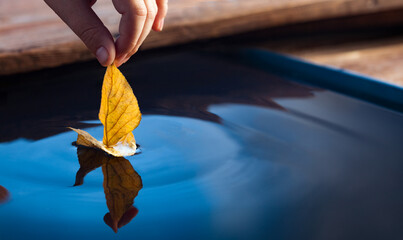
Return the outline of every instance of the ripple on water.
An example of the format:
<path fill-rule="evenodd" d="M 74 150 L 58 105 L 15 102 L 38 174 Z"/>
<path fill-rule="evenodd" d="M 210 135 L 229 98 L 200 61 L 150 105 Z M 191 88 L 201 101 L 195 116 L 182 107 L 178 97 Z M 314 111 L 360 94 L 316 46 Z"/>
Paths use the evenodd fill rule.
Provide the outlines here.
<path fill-rule="evenodd" d="M 354 179 L 352 161 L 361 162 L 365 159 L 366 166 L 378 166 L 365 170 L 373 175 L 380 174 L 372 170 L 381 168 L 370 151 L 371 145 L 360 141 L 355 135 L 319 121 L 310 122 L 303 116 L 261 107 L 236 104 L 212 105 L 209 110 L 220 118 L 219 123 L 189 118 L 155 115 L 145 115 L 140 126 L 134 132 L 142 153 L 127 158 L 142 179 L 143 187 L 133 202 L 139 212 L 132 222 L 121 229 L 115 237 L 123 239 L 131 237 L 161 239 L 167 236 L 186 240 L 190 235 L 195 239 L 211 238 L 213 232 L 217 238 L 232 239 L 237 238 L 263 238 L 282 230 L 275 228 L 269 230 L 266 226 L 274 226 L 279 220 L 294 216 L 293 210 L 304 211 L 300 204 L 324 213 L 328 208 L 321 208 L 319 203 L 329 187 L 336 193 L 345 191 L 337 186 L 343 186 Z M 0 207 L 0 214 L 7 217 L 7 221 L 1 220 L 0 231 L 22 239 L 27 232 L 43 239 L 52 239 L 64 232 L 63 239 L 90 237 L 108 240 L 114 233 L 104 225 L 102 219 L 107 212 L 101 167 L 87 174 L 82 186 L 72 187 L 79 165 L 76 150 L 71 144 L 77 137 L 75 132 L 67 132 L 37 141 L 18 140 L 1 144 L 0 181 L 12 193 L 12 200 Z M 90 134 L 98 139 L 102 138 L 103 128 L 100 126 L 86 129 Z M 305 223 L 297 219 L 291 224 L 294 228 Z M 36 230 L 46 224 L 48 231 Z M 24 226 L 24 231 L 19 231 L 17 226 Z M 361 158 L 356 159 L 358 148 Z M 357 199 L 363 198 L 352 193 Z M 338 154 L 327 154 L 332 151 Z M 193 236 L 195 232 L 201 234 Z"/>

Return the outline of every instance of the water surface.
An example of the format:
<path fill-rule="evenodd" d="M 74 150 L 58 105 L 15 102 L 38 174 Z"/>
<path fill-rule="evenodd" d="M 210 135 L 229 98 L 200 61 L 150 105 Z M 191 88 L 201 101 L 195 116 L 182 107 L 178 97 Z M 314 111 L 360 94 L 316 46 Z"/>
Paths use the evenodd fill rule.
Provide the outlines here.
<path fill-rule="evenodd" d="M 0 190 L 0 197 L 8 192 L 8 199 L 0 207 L 0 239 L 166 239 L 402 239 L 403 219 L 403 160 L 403 118 L 402 114 L 384 109 L 362 101 L 321 89 L 295 83 L 289 79 L 225 60 L 212 53 L 185 52 L 140 59 L 136 62 L 127 64 L 122 69 L 132 86 L 144 115 L 141 124 L 134 132 L 142 153 L 123 159 L 102 159 L 97 162 L 87 162 L 86 175 L 77 185 L 76 173 L 84 164 L 75 145 L 76 133 L 68 130 L 67 126 L 83 128 L 99 140 L 104 130 L 97 119 L 103 70 L 92 63 L 71 66 L 8 78 L 2 82 L 0 141 L 0 184 L 8 191 Z M 128 189 L 126 202 L 124 225 L 115 233 L 108 224 L 111 205 L 107 201 L 116 188 L 120 194 Z M 107 184 L 108 194 L 103 184 L 118 181 L 117 188 Z"/>

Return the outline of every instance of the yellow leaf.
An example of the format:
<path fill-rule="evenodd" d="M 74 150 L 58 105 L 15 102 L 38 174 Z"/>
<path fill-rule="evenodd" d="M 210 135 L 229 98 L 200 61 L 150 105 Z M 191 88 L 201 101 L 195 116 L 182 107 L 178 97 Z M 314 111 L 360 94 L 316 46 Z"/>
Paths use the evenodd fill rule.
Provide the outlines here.
<path fill-rule="evenodd" d="M 132 149 L 133 154 L 132 154 L 125 149 L 124 148 L 122 149 L 127 151 L 119 151 L 119 147 L 116 149 L 107 147 L 101 142 L 100 142 L 85 131 L 83 130 L 72 128 L 70 126 L 70 129 L 78 133 L 76 144 L 80 146 L 85 146 L 87 147 L 100 149 L 106 152 L 111 155 L 118 157 L 126 156 L 129 155 L 133 155 L 135 152 L 136 148 Z"/>
<path fill-rule="evenodd" d="M 123 75 L 114 64 L 107 68 L 102 88 L 102 96 L 99 117 L 104 126 L 104 133 L 103 142 L 106 146 L 110 147 L 114 146 L 132 132 L 139 124 L 141 119 L 141 115 L 136 97 L 135 97 L 129 84 Z M 132 141 L 134 138 L 129 137 Z"/>
<path fill-rule="evenodd" d="M 101 104 L 99 114 L 99 118 L 104 126 L 104 131 L 103 142 L 99 142 L 88 133 L 82 130 L 70 128 L 78 133 L 77 145 L 79 145 L 101 149 L 110 154 L 117 157 L 133 155 L 136 150 L 136 144 L 134 136 L 132 132 L 139 124 L 141 120 L 141 114 L 136 97 L 135 97 L 129 84 L 123 75 L 114 64 L 108 67 L 105 74 L 102 89 Z"/>

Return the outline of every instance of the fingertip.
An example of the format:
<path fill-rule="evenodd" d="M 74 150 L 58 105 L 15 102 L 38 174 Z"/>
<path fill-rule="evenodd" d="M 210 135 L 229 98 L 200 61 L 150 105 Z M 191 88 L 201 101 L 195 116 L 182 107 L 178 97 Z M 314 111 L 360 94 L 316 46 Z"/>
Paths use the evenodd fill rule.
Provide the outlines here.
<path fill-rule="evenodd" d="M 125 61 L 126 57 L 127 59 L 127 54 L 125 54 L 121 55 L 122 56 L 116 58 L 115 61 L 115 65 L 118 67 L 122 65 Z"/>
<path fill-rule="evenodd" d="M 105 49 L 106 48 L 102 46 L 98 48 L 95 55 L 96 55 L 96 57 L 100 64 L 105 67 L 108 66 L 109 60 L 108 62 L 109 58 L 109 54 L 107 50 Z"/>
<path fill-rule="evenodd" d="M 128 56 L 130 55 L 126 55 L 120 59 L 119 60 L 117 64 L 115 60 L 115 65 L 118 67 L 122 65 L 128 61 L 132 56 L 133 55 Z"/>
<path fill-rule="evenodd" d="M 156 31 L 162 31 L 163 29 L 164 22 L 166 15 L 167 17 L 168 7 L 168 1 L 166 0 L 157 0 L 158 9 L 158 13 L 156 19 L 158 19 L 158 25 L 156 29 L 159 29 Z"/>
<path fill-rule="evenodd" d="M 112 46 L 107 46 L 111 44 L 106 43 L 105 45 L 100 47 L 96 50 L 95 55 L 97 59 L 102 66 L 106 67 L 112 64 L 115 58 L 115 49 L 113 43 Z"/>
<path fill-rule="evenodd" d="M 127 62 L 131 57 L 132 56 L 125 58 L 122 63 L 123 64 Z"/>
<path fill-rule="evenodd" d="M 163 29 L 164 21 L 162 20 L 157 20 L 159 21 L 155 21 L 152 28 L 154 31 L 161 32 Z"/>
<path fill-rule="evenodd" d="M 123 63 L 124 62 L 116 61 L 115 61 L 115 65 L 118 69 Z"/>

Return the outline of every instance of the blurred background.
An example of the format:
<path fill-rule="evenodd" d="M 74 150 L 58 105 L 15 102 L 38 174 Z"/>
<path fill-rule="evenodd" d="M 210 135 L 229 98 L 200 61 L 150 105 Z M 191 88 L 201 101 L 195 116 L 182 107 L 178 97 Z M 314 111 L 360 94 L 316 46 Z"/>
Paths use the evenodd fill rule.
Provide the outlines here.
<path fill-rule="evenodd" d="M 246 1 L 236 0 L 170 0 L 168 14 L 163 33 L 152 33 L 146 40 L 140 51 L 146 54 L 152 50 L 171 50 L 186 47 L 237 46 L 258 47 L 298 57 L 316 63 L 353 71 L 397 85 L 403 86 L 403 69 L 399 63 L 403 58 L 403 1 L 399 0 L 250 0 Z M 43 1 L 3 0 L 0 3 L 0 75 L 8 75 L 42 69 L 82 61 L 95 59 L 83 44 Z M 112 5 L 111 0 L 99 0 L 93 7 L 109 29 L 116 35 L 120 17 Z"/>

